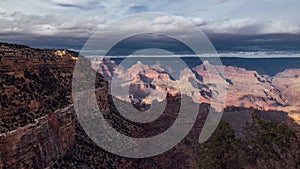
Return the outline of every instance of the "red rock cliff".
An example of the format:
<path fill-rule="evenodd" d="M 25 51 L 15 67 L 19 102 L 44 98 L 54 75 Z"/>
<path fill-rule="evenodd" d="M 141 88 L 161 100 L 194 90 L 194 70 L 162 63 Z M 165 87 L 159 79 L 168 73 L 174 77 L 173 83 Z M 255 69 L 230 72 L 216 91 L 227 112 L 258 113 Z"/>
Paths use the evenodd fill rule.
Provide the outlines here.
<path fill-rule="evenodd" d="M 35 122 L 5 133 L 0 134 L 0 148 L 1 152 L 0 156 L 1 158 L 0 165 L 3 168 L 44 168 L 50 165 L 61 156 L 65 155 L 69 148 L 73 145 L 75 136 L 75 128 L 74 109 L 72 105 L 65 108 L 54 112 L 34 120 Z"/>

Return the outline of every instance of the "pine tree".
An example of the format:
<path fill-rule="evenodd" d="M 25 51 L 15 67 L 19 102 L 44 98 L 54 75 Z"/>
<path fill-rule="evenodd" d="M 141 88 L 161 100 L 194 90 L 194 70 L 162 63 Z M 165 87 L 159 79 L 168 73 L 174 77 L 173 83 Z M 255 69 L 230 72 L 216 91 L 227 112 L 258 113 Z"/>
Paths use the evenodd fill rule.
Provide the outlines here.
<path fill-rule="evenodd" d="M 236 168 L 240 168 L 242 160 L 242 153 L 240 150 L 240 141 L 235 135 L 234 131 L 229 123 L 224 121 L 221 121 L 218 126 L 217 128 L 210 138 L 204 143 L 200 144 L 200 152 L 199 167 L 205 169 L 222 169 L 229 168 L 233 169 Z"/>
<path fill-rule="evenodd" d="M 247 158 L 248 163 L 251 165 L 260 166 L 266 168 L 299 168 L 299 158 L 300 160 L 299 151 L 299 144 L 296 131 L 284 124 L 279 123 L 274 121 L 266 121 L 261 119 L 258 114 L 254 112 L 252 115 L 253 123 L 246 126 L 247 138 L 245 139 Z"/>

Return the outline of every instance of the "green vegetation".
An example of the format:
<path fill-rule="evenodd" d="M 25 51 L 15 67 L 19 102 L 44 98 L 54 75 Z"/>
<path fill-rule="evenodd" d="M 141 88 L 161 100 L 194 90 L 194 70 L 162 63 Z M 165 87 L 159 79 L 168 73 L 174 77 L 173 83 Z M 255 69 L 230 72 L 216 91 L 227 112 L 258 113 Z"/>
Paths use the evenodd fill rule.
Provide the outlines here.
<path fill-rule="evenodd" d="M 200 159 L 199 161 L 201 168 L 238 168 L 239 164 L 239 160 L 237 160 L 242 153 L 237 153 L 239 150 L 240 144 L 240 140 L 236 138 L 234 131 L 231 127 L 230 124 L 222 120 L 219 124 L 217 129 L 214 133 L 210 138 L 209 140 L 202 144 L 200 144 Z"/>
<path fill-rule="evenodd" d="M 200 152 L 199 167 L 206 169 L 223 169 L 228 168 L 232 169 L 237 168 L 265 168 L 269 169 L 282 168 L 287 168 L 296 169 L 300 168 L 300 149 L 299 136 L 295 130 L 284 124 L 272 121 L 263 121 L 256 112 L 252 114 L 253 123 L 245 125 L 245 138 L 240 138 L 236 137 L 235 133 L 230 124 L 224 121 L 221 121 L 218 127 L 208 141 L 200 145 Z"/>

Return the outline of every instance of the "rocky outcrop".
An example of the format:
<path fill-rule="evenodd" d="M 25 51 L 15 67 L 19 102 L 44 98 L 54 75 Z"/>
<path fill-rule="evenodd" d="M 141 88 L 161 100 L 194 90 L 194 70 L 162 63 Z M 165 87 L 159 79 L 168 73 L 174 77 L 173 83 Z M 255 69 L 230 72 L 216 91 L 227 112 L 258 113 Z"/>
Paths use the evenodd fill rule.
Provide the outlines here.
<path fill-rule="evenodd" d="M 260 75 L 257 71 L 231 66 L 213 66 L 217 69 L 224 69 L 224 75 L 208 73 L 207 69 L 204 65 L 210 63 L 206 62 L 191 69 L 195 72 L 192 72 L 187 69 L 180 70 L 180 75 L 178 79 L 173 79 L 169 73 L 167 73 L 165 68 L 158 64 L 149 65 L 138 62 L 125 70 L 122 66 L 118 66 L 114 61 L 104 57 L 104 61 L 95 62 L 92 60 L 97 71 L 108 76 L 113 73 L 118 79 L 127 79 L 120 85 L 127 88 L 131 85 L 137 92 L 141 95 L 141 93 L 149 94 L 151 90 L 155 89 L 156 90 L 163 89 L 164 92 L 174 95 L 181 93 L 189 95 L 197 102 L 202 103 L 202 102 L 209 103 L 213 94 L 216 94 L 213 87 L 217 84 L 211 84 L 210 78 L 223 79 L 226 83 L 227 93 L 226 102 L 226 106 L 253 108 L 264 110 L 276 109 L 291 105 L 298 106 L 299 102 L 298 99 L 300 95 L 298 84 L 300 77 L 300 69 L 293 69 L 284 71 L 273 77 L 265 75 Z M 121 98 L 128 101 L 128 98 Z M 101 69 L 100 67 L 105 67 L 105 69 Z M 174 72 L 179 70 L 170 70 Z M 107 79 L 111 81 L 111 77 Z M 97 67 L 97 64 L 102 65 Z M 108 73 L 107 70 L 111 70 Z"/>
<path fill-rule="evenodd" d="M 204 103 L 202 102 L 208 103 L 211 92 L 207 85 L 203 84 L 200 80 L 198 80 L 193 72 L 189 69 L 185 69 L 180 72 L 174 72 L 174 70 L 168 69 L 168 66 L 159 63 L 152 65 L 148 65 L 138 61 L 138 62 L 130 67 L 126 68 L 122 66 L 118 66 L 114 61 L 108 58 L 104 58 L 98 59 L 92 58 L 92 67 L 105 77 L 111 85 L 113 89 L 111 94 L 119 99 L 124 101 L 131 102 L 135 107 L 139 109 L 143 109 L 149 105 L 154 101 L 162 102 L 166 98 L 167 94 L 174 96 L 180 94 L 184 94 L 192 97 L 195 102 Z M 171 71 L 179 77 L 173 77 L 166 71 Z M 114 77 L 110 76 L 113 75 Z"/>
<path fill-rule="evenodd" d="M 1 81 L 0 86 L 1 95 L 0 98 L 1 102 L 0 127 L 0 133 L 7 132 L 34 122 L 34 120 L 38 118 L 68 106 L 72 103 L 70 98 L 72 86 L 71 85 L 73 69 L 75 62 L 74 57 L 77 57 L 78 54 L 71 52 L 65 51 L 63 55 L 57 55 L 57 50 L 49 50 L 35 49 L 24 46 L 8 46 L 4 44 L 0 45 L 0 63 L 0 77 Z"/>
<path fill-rule="evenodd" d="M 117 92 L 112 94 L 122 100 L 131 101 L 137 109 L 141 105 L 144 107 L 151 104 L 155 100 L 160 101 L 164 99 L 167 94 L 175 95 L 179 93 L 192 97 L 195 102 L 202 103 L 210 103 L 213 96 L 218 97 L 218 93 L 215 88 L 216 84 L 212 84 L 210 78 L 223 79 L 226 83 L 226 88 L 227 94 L 225 103 L 226 107 L 237 107 L 252 108 L 265 111 L 276 110 L 289 112 L 290 117 L 300 124 L 300 120 L 299 116 L 300 108 L 299 100 L 300 96 L 299 84 L 300 80 L 300 69 L 290 69 L 280 73 L 273 77 L 266 75 L 260 75 L 257 71 L 231 66 L 215 66 L 215 69 L 224 69 L 224 75 L 209 73 L 204 65 L 210 63 L 206 62 L 191 69 L 194 71 L 192 72 L 186 69 L 180 70 L 172 70 L 163 67 L 158 63 L 151 65 L 144 64 L 141 62 L 137 62 L 125 70 L 122 66 L 118 67 L 116 63 L 108 58 L 96 61 L 92 59 L 93 66 L 98 72 L 106 76 L 109 82 L 113 78 L 108 76 L 113 74 L 119 81 L 118 86 L 122 86 L 120 91 L 126 91 L 129 89 L 130 96 L 128 98 L 128 93 Z M 165 71 L 180 71 L 180 75 L 178 79 L 173 79 L 170 74 Z"/>
<path fill-rule="evenodd" d="M 115 72 L 118 72 L 117 68 L 117 64 L 113 61 L 108 58 L 93 58 L 92 61 L 92 65 L 91 65 L 93 69 L 100 73 L 106 80 L 110 81 Z M 123 70 L 118 70 L 121 71 Z"/>
<path fill-rule="evenodd" d="M 49 166 L 61 156 L 65 154 L 74 143 L 75 135 L 75 127 L 74 110 L 71 100 L 71 84 L 74 65 L 78 54 L 74 52 L 63 50 L 57 50 L 35 49 L 22 45 L 0 44 L 0 87 L 1 93 L 0 98 L 1 102 L 0 125 L 0 168 L 44 168 Z"/>
<path fill-rule="evenodd" d="M 275 76 L 274 76 L 272 81 L 275 86 L 281 91 L 282 97 L 284 97 L 285 98 L 287 103 L 291 106 L 300 106 L 300 69 L 289 69 L 279 73 Z"/>
<path fill-rule="evenodd" d="M 277 74 L 273 79 L 273 83 L 281 92 L 282 97 L 285 98 L 288 105 L 282 108 L 283 111 L 289 112 L 289 116 L 293 119 L 299 124 L 300 124 L 300 69 L 288 69 L 284 71 Z"/>
<path fill-rule="evenodd" d="M 87 60 L 87 64 L 83 69 L 94 68 L 104 75 L 107 80 L 112 80 L 112 75 L 117 75 L 122 79 L 130 79 L 126 82 L 120 84 L 124 87 L 128 87 L 130 95 L 118 96 L 108 92 L 108 85 L 99 74 L 96 75 L 95 90 L 98 107 L 103 110 L 104 117 L 108 123 L 118 131 L 131 137 L 150 137 L 161 133 L 171 126 L 177 117 L 180 106 L 181 96 L 186 97 L 192 102 L 199 102 L 200 110 L 194 126 L 187 136 L 177 145 L 169 151 L 154 157 L 143 159 L 132 159 L 118 156 L 110 153 L 97 146 L 86 134 L 77 121 L 71 99 L 71 81 L 75 61 L 78 60 L 78 54 L 67 50 L 55 50 L 33 49 L 26 46 L 4 44 L 0 44 L 0 54 L 1 58 L 0 71 L 1 108 L 0 121 L 0 168 L 142 168 L 192 168 L 197 166 L 198 154 L 198 137 L 205 121 L 210 107 L 209 103 L 212 95 L 219 94 L 214 91 L 214 84 L 209 83 L 208 77 L 204 67 L 198 66 L 192 72 L 185 69 L 178 73 L 178 79 L 174 79 L 162 66 L 158 64 L 151 66 L 139 62 L 131 68 L 117 68 L 116 63 L 108 59 L 101 59 L 91 63 Z M 234 117 L 236 122 L 245 123 L 236 117 L 246 110 L 243 106 L 253 107 L 257 109 L 265 109 L 285 105 L 289 99 L 280 96 L 282 88 L 272 83 L 273 78 L 259 75 L 257 72 L 229 66 L 225 67 L 226 77 L 221 77 L 217 74 L 213 75 L 218 78 L 225 78 L 231 98 L 227 99 L 226 105 L 234 105 L 239 107 L 228 107 L 225 111 L 230 112 L 229 117 Z M 151 123 L 140 124 L 126 119 L 117 111 L 113 101 L 113 97 L 120 99 L 120 103 L 131 102 L 139 109 L 145 108 L 142 103 L 150 105 L 166 99 L 166 108 L 161 116 Z M 79 90 L 84 90 L 84 86 L 77 86 Z M 286 120 L 286 117 L 278 117 L 279 120 Z M 91 100 L 80 100 L 85 104 Z M 262 111 L 265 116 L 271 115 Z M 253 111 L 249 108 L 248 115 Z M 153 94 L 151 90 L 159 91 Z M 179 94 L 179 88 L 183 89 Z"/>
<path fill-rule="evenodd" d="M 65 155 L 65 154 L 70 148 L 74 144 L 75 136 L 75 126 L 74 109 L 72 105 L 65 108 L 46 115 L 34 120 L 34 122 L 5 133 L 0 134 L 0 154 L 1 164 L 2 168 L 9 168 L 13 169 L 18 168 L 44 168 L 49 166 L 60 157 Z"/>
<path fill-rule="evenodd" d="M 286 104 L 286 99 L 282 98 L 279 90 L 273 85 L 270 77 L 266 76 L 259 75 L 256 71 L 252 71 L 241 68 L 230 66 L 221 66 L 224 70 L 224 77 L 222 77 L 227 83 L 226 88 L 227 86 L 226 101 L 226 106 L 230 107 L 230 106 L 250 108 L 250 107 L 262 110 L 268 110 L 273 109 L 273 110 Z M 198 66 L 193 69 L 203 78 L 203 83 L 208 84 L 210 80 L 210 77 L 217 76 L 221 75 L 208 74 L 205 68 L 202 64 Z"/>
<path fill-rule="evenodd" d="M 198 148 L 198 137 L 207 115 L 207 111 L 209 108 L 209 104 L 201 104 L 199 113 L 194 126 L 185 139 L 170 150 L 157 156 L 143 159 L 135 159 L 117 156 L 104 150 L 89 138 L 79 124 L 76 127 L 76 139 L 70 155 L 67 155 L 53 165 L 54 168 L 76 168 L 80 167 L 89 168 L 167 168 L 192 168 L 196 166 L 199 153 Z M 163 132 L 172 125 L 172 124 L 177 117 L 181 99 L 178 95 L 174 97 L 170 95 L 167 98 L 167 105 L 164 113 L 158 119 L 151 123 L 139 124 L 133 122 L 125 119 L 115 108 L 110 97 L 108 99 L 109 112 L 104 112 L 104 117 L 109 124 L 118 131 L 131 137 L 138 137 L 143 138 L 155 136 Z M 190 97 L 187 98 L 192 101 Z"/>

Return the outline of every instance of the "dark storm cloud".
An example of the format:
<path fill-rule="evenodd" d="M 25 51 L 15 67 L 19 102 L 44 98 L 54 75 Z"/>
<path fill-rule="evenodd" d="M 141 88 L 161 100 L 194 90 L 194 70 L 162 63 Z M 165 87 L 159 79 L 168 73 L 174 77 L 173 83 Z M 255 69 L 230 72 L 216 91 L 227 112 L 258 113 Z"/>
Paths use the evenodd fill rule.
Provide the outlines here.
<path fill-rule="evenodd" d="M 75 5 L 71 4 L 57 3 L 56 6 L 58 6 L 67 8 L 71 8 L 86 9 L 90 9 L 90 7 Z"/>
<path fill-rule="evenodd" d="M 118 43 L 109 51 L 107 55 L 111 56 L 118 55 L 129 55 L 140 50 L 147 49 L 160 49 L 168 51 L 175 54 L 194 54 L 192 50 L 183 43 L 179 41 L 174 38 L 164 35 L 154 34 L 148 33 L 150 34 L 145 34 L 133 36 L 123 40 Z"/>
<path fill-rule="evenodd" d="M 90 36 L 95 32 L 107 24 L 111 20 L 131 14 L 141 12 L 154 11 L 179 15 L 184 19 L 189 21 L 206 33 L 218 52 L 261 52 L 300 53 L 300 42 L 299 9 L 300 1 L 293 0 L 285 1 L 276 0 L 270 1 L 261 1 L 258 4 L 256 1 L 222 0 L 201 1 L 191 0 L 184 1 L 180 0 L 168 0 L 164 1 L 158 0 L 134 0 L 129 2 L 125 1 L 101 0 L 30 0 L 24 1 L 10 0 L 8 1 L 0 0 L 0 42 L 6 42 L 24 44 L 34 47 L 45 48 L 63 48 L 80 50 Z M 162 36 L 150 37 L 152 36 L 146 36 L 142 37 L 133 37 L 125 42 L 118 44 L 112 54 L 127 54 L 137 49 L 153 47 L 164 49 L 179 54 L 187 54 L 191 53 L 187 47 L 174 40 Z M 113 32 L 108 31 L 104 36 L 109 38 L 120 33 L 127 34 L 136 30 L 141 30 L 149 32 L 156 30 L 167 32 L 179 31 L 186 32 L 189 39 L 195 35 L 190 34 L 185 26 L 172 17 L 161 17 L 148 22 L 139 21 L 129 24 L 125 23 L 119 27 Z"/>
<path fill-rule="evenodd" d="M 29 34 L 25 35 L 23 34 L 19 34 L 4 33 L 0 34 L 0 42 L 6 42 L 11 43 L 28 45 L 29 46 L 39 48 L 50 48 L 63 49 L 67 49 L 80 50 L 84 44 L 86 42 L 87 38 L 77 38 L 58 36 L 46 36 Z"/>
<path fill-rule="evenodd" d="M 250 52 L 264 52 L 268 53 L 295 54 L 300 53 L 300 34 L 275 34 L 253 35 L 216 34 L 207 34 L 213 45 L 219 53 Z M 129 55 L 139 50 L 153 48 L 163 49 L 164 50 L 169 51 L 175 54 L 194 54 L 188 47 L 174 39 L 164 36 L 154 36 L 150 34 L 141 36 L 134 36 L 120 42 L 107 54 L 110 55 Z M 65 48 L 80 51 L 88 38 L 75 38 L 63 36 L 41 36 L 30 34 L 25 35 L 21 34 L 2 33 L 0 36 L 0 41 L 3 42 L 15 43 L 28 45 L 33 47 L 44 48 Z"/>
<path fill-rule="evenodd" d="M 244 52 L 265 52 L 271 54 L 277 53 L 286 54 L 294 54 L 300 53 L 300 35 L 296 34 L 276 34 L 254 35 L 244 35 L 222 34 L 208 34 L 208 38 L 209 38 L 216 49 L 219 53 Z M 133 53 L 139 50 L 150 48 L 157 48 L 161 49 L 166 50 L 175 54 L 194 54 L 192 50 L 184 44 L 175 39 L 163 35 L 161 36 L 154 36 L 151 34 L 147 34 L 145 35 L 133 36 L 118 43 L 107 55 L 128 55 Z"/>
<path fill-rule="evenodd" d="M 94 9 L 105 8 L 104 6 L 100 5 L 99 1 L 96 1 L 92 0 L 94 1 L 88 1 L 87 3 L 83 4 L 73 4 L 69 3 L 55 2 L 51 2 L 56 6 L 57 6 L 65 8 L 76 8 L 82 10 L 89 10 Z"/>
<path fill-rule="evenodd" d="M 230 1 L 228 0 L 215 0 L 215 3 L 218 4 L 222 4 Z"/>
<path fill-rule="evenodd" d="M 149 8 L 146 6 L 141 5 L 138 5 L 130 7 L 130 9 L 129 10 L 133 13 L 145 12 L 149 11 Z"/>
<path fill-rule="evenodd" d="M 278 52 L 293 53 L 300 53 L 300 35 L 298 34 L 269 34 L 251 35 L 217 34 L 209 34 L 208 36 L 216 48 L 217 50 L 225 52 L 235 51 L 242 52 L 256 52 L 260 51 L 273 52 L 280 51 Z"/>

